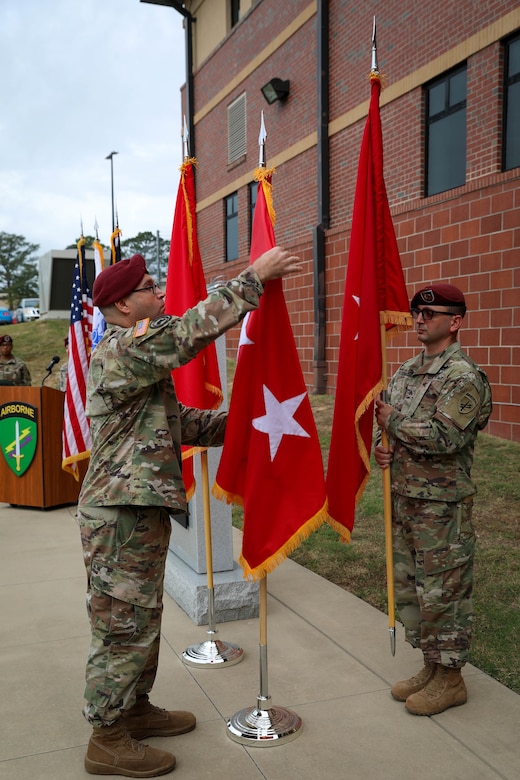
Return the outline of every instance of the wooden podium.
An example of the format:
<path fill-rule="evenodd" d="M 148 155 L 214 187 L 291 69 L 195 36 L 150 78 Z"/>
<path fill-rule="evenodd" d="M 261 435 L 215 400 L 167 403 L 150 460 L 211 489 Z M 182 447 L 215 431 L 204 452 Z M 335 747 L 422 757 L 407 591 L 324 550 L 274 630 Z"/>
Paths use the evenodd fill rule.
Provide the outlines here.
<path fill-rule="evenodd" d="M 64 393 L 54 388 L 18 386 L 0 386 L 0 442 L 2 449 L 0 456 L 0 501 L 20 506 L 36 507 L 44 509 L 76 503 L 88 463 L 87 459 L 78 463 L 80 478 L 78 483 L 71 474 L 62 470 L 62 437 Z"/>

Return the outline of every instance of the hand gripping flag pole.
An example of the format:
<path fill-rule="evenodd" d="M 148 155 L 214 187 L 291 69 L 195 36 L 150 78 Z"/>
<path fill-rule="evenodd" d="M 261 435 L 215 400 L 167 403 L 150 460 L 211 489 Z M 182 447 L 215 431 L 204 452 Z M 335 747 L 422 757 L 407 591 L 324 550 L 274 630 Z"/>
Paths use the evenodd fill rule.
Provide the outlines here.
<path fill-rule="evenodd" d="M 267 747 L 295 739 L 301 733 L 302 721 L 298 715 L 285 707 L 273 706 L 269 693 L 267 654 L 267 575 L 305 538 L 326 519 L 327 509 L 321 451 L 283 294 L 282 279 L 266 281 L 259 308 L 246 316 L 242 328 L 225 441 L 213 491 L 218 497 L 244 506 L 244 526 L 240 561 L 246 576 L 260 581 L 259 598 L 260 639 L 259 643 L 260 689 L 256 705 L 236 712 L 227 722 L 228 735 L 232 740 L 251 747 Z M 265 128 L 262 115 L 260 138 L 260 162 L 254 177 L 259 181 L 251 241 L 251 262 L 274 245 L 274 211 L 271 192 L 271 171 L 265 169 Z"/>
<path fill-rule="evenodd" d="M 166 313 L 179 315 L 205 298 L 207 293 L 196 233 L 195 191 L 193 167 L 196 161 L 189 157 L 187 131 L 183 133 L 184 162 L 182 167 L 173 224 L 166 289 Z M 223 668 L 234 665 L 243 659 L 243 649 L 236 644 L 223 641 L 217 637 L 213 567 L 210 499 L 207 449 L 200 449 L 203 511 L 207 579 L 208 619 L 207 640 L 190 646 L 183 651 L 182 659 L 186 666 L 201 668 Z M 189 363 L 173 371 L 172 375 L 179 400 L 186 405 L 204 409 L 217 408 L 223 400 L 215 344 L 211 343 Z M 183 448 L 183 475 L 188 496 L 196 489 L 192 465 L 195 448 Z"/>

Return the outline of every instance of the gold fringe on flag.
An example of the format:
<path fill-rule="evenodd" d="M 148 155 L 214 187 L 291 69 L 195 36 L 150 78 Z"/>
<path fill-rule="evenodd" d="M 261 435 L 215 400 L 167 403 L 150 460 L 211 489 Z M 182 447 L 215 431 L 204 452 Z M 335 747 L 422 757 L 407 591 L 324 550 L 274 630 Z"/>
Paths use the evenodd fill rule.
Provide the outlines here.
<path fill-rule="evenodd" d="M 276 171 L 274 167 L 269 169 L 261 167 L 255 169 L 254 176 L 255 181 L 261 182 L 268 211 L 271 222 L 274 228 L 276 218 L 276 214 L 273 203 L 271 178 Z"/>
<path fill-rule="evenodd" d="M 195 167 L 199 164 L 195 157 L 190 158 L 186 158 L 179 169 L 181 174 L 181 183 L 185 206 L 185 215 L 187 223 L 188 251 L 190 267 L 193 263 L 193 227 L 192 212 L 186 188 L 185 178 L 188 167 L 191 166 Z"/>

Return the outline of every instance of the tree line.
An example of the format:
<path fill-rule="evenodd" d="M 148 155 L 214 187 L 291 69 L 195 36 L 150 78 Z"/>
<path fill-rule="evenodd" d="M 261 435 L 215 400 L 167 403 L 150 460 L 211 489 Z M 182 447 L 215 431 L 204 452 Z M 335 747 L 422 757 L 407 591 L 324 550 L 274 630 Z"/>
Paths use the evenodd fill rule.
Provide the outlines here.
<path fill-rule="evenodd" d="M 39 297 L 39 287 L 38 252 L 41 246 L 30 242 L 23 236 L 0 231 L 0 297 L 10 310 L 14 310 L 23 298 Z M 150 272 L 154 275 L 158 284 L 164 284 L 167 268 L 170 242 L 149 231 L 144 231 L 131 238 L 121 241 L 121 253 L 123 258 L 140 253 L 145 259 Z M 85 236 L 85 246 L 90 249 L 94 240 L 94 236 Z M 76 249 L 79 238 L 72 244 L 68 245 L 65 249 Z M 110 248 L 100 242 L 104 249 Z"/>

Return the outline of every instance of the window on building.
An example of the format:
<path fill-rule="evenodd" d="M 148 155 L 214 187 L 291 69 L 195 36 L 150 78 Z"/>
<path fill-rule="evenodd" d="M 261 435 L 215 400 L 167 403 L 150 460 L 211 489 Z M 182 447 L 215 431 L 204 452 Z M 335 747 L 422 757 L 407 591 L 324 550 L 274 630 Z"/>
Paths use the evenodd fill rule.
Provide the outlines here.
<path fill-rule="evenodd" d="M 240 96 L 228 106 L 228 165 L 246 156 L 246 96 L 245 93 Z"/>
<path fill-rule="evenodd" d="M 234 260 L 238 258 L 238 193 L 236 191 L 224 199 L 226 236 L 226 262 Z"/>
<path fill-rule="evenodd" d="M 240 0 L 230 0 L 230 11 L 231 27 L 233 27 L 237 24 L 240 19 Z"/>
<path fill-rule="evenodd" d="M 253 220 L 257 197 L 258 191 L 258 182 L 254 181 L 249 184 L 249 241 L 251 245 L 252 230 Z"/>
<path fill-rule="evenodd" d="M 503 149 L 503 165 L 505 171 L 520 166 L 520 34 L 506 42 L 505 49 L 504 130 Z"/>
<path fill-rule="evenodd" d="M 465 64 L 426 86 L 426 180 L 425 195 L 432 195 L 464 184 L 466 175 L 466 113 L 467 69 Z"/>

